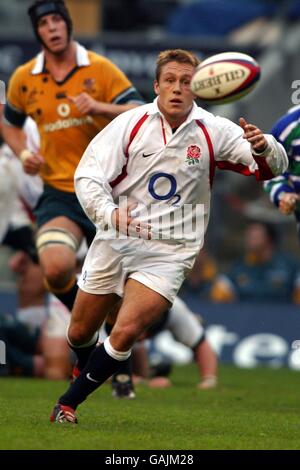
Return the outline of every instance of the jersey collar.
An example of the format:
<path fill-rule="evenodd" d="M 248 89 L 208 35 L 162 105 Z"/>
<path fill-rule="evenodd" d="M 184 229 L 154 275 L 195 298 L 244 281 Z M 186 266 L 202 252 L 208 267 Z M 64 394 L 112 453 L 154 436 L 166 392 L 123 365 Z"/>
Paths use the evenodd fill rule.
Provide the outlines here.
<path fill-rule="evenodd" d="M 90 65 L 90 62 L 87 49 L 83 46 L 76 42 L 76 58 L 77 66 L 80 67 L 86 66 Z M 31 70 L 31 74 L 33 75 L 37 75 L 44 72 L 44 63 L 45 59 L 44 56 L 44 52 L 40 52 L 36 57 L 36 60 L 33 69 Z"/>
<path fill-rule="evenodd" d="M 194 120 L 201 119 L 203 119 L 205 112 L 205 111 L 194 102 L 193 105 L 192 109 L 189 115 L 186 120 L 186 124 Z M 159 109 L 157 103 L 158 98 L 156 97 L 152 103 L 149 106 L 148 115 L 153 115 L 158 114 L 162 116 L 162 114 Z"/>

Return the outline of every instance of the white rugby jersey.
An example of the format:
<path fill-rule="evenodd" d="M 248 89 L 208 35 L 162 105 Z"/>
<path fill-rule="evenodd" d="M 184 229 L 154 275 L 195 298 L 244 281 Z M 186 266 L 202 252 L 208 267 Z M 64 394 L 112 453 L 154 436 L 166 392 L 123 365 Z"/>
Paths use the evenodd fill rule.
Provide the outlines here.
<path fill-rule="evenodd" d="M 4 144 L 0 148 L 1 158 L 5 158 L 14 176 L 14 182 L 18 191 L 18 195 L 24 202 L 29 209 L 33 209 L 36 205 L 37 202 L 43 191 L 43 183 L 39 175 L 30 175 L 24 172 L 22 164 L 19 158 L 16 157 L 8 145 Z M 38 152 L 40 148 L 40 136 L 36 125 L 32 118 L 28 117 L 25 122 L 23 129 L 26 135 L 26 140 L 27 148 L 33 152 Z"/>
<path fill-rule="evenodd" d="M 243 137 L 243 129 L 225 118 L 217 117 L 194 104 L 192 110 L 184 123 L 173 134 L 171 127 L 159 110 L 156 97 L 153 103 L 144 105 L 119 115 L 94 138 L 87 148 L 75 173 L 75 185 L 76 193 L 83 208 L 98 229 L 98 235 L 106 238 L 104 229 L 111 224 L 111 214 L 119 204 L 119 197 L 123 196 L 139 204 L 136 210 L 137 219 L 143 222 L 148 221 L 152 228 L 153 238 L 159 238 L 168 243 L 184 243 L 201 246 L 209 217 L 211 189 L 215 168 L 232 170 L 248 176 L 253 175 L 259 180 L 268 179 L 286 170 L 288 163 L 286 153 L 282 146 L 271 136 L 267 134 L 268 148 L 259 156 L 252 151 L 250 145 Z"/>
<path fill-rule="evenodd" d="M 15 228 L 31 224 L 31 211 L 34 207 L 43 190 L 43 183 L 38 175 L 33 176 L 25 173 L 21 162 L 7 145 L 3 144 L 0 148 L 0 212 L 1 216 L 0 223 L 0 243 L 10 227 Z M 26 134 L 27 146 L 31 151 L 37 151 L 39 147 L 39 136 L 36 125 L 31 118 L 27 118 L 24 128 Z"/>

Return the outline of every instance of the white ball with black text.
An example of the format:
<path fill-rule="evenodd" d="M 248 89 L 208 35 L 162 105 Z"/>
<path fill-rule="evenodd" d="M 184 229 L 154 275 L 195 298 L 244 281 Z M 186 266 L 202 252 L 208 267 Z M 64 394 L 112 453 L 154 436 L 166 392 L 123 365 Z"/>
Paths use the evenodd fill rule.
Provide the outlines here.
<path fill-rule="evenodd" d="M 238 100 L 254 89 L 260 77 L 260 67 L 254 58 L 249 55 L 237 52 L 227 52 L 214 55 L 203 61 L 197 68 L 191 82 L 191 90 L 197 97 L 206 102 L 214 104 L 223 104 Z"/>

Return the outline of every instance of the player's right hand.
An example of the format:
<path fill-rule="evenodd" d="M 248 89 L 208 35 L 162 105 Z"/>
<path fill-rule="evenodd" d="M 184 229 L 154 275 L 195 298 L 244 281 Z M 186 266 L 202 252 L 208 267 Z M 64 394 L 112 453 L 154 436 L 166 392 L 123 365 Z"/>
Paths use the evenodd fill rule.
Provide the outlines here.
<path fill-rule="evenodd" d="M 34 175 L 38 174 L 45 162 L 43 157 L 38 153 L 32 153 L 32 154 L 22 161 L 24 171 L 28 174 L 33 175 Z"/>
<path fill-rule="evenodd" d="M 283 193 L 280 195 L 279 208 L 280 212 L 283 214 L 288 215 L 294 212 L 295 210 L 297 201 L 299 201 L 299 195 L 296 193 Z"/>
<path fill-rule="evenodd" d="M 83 92 L 75 96 L 68 96 L 68 98 L 76 107 L 80 113 L 80 114 L 85 115 L 92 114 L 92 115 L 97 113 L 97 104 L 98 102 L 87 93 Z"/>
<path fill-rule="evenodd" d="M 149 224 L 140 222 L 138 219 L 134 218 L 131 214 L 138 205 L 135 203 L 130 203 L 126 206 L 121 208 L 116 209 L 112 214 L 112 223 L 117 231 L 131 237 L 138 238 L 151 239 L 151 227 Z"/>

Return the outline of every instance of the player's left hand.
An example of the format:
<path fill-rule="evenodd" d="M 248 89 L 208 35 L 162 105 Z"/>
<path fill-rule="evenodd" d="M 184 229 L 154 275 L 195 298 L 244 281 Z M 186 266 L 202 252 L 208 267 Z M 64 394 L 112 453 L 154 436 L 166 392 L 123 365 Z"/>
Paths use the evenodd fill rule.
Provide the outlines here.
<path fill-rule="evenodd" d="M 97 101 L 88 94 L 88 93 L 83 92 L 76 96 L 68 96 L 68 98 L 77 108 L 82 115 L 92 114 L 96 114 L 97 110 Z"/>
<path fill-rule="evenodd" d="M 262 131 L 254 125 L 253 124 L 249 124 L 245 119 L 241 117 L 239 121 L 240 126 L 244 129 L 244 134 L 243 138 L 247 140 L 251 145 L 255 152 L 262 153 L 266 148 L 268 144 L 268 143 Z"/>

